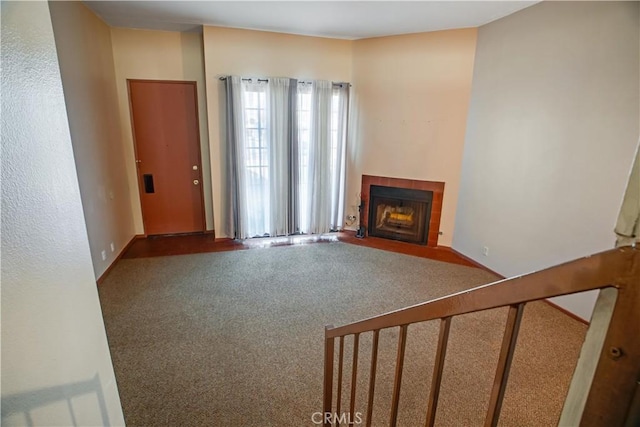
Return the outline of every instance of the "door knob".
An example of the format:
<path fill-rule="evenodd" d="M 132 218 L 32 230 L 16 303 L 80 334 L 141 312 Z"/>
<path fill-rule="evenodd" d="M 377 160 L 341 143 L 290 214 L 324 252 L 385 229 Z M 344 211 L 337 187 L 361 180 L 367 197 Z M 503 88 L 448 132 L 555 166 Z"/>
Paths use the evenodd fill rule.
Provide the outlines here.
<path fill-rule="evenodd" d="M 198 166 L 197 165 L 193 165 L 192 168 L 194 170 L 198 170 Z"/>
<path fill-rule="evenodd" d="M 199 185 L 199 180 L 195 179 L 197 180 L 193 180 L 193 184 L 195 185 Z"/>

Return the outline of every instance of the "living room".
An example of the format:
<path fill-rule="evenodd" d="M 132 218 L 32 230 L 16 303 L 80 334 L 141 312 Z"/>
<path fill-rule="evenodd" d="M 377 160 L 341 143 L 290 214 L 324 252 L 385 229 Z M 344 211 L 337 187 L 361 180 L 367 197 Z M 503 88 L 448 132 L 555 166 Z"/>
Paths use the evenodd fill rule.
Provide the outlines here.
<path fill-rule="evenodd" d="M 63 77 L 71 115 L 71 127 L 83 144 L 76 144 L 80 185 L 87 205 L 101 206 L 86 217 L 97 278 L 101 276 L 119 251 L 136 235 L 144 235 L 126 80 L 133 78 L 196 80 L 198 91 L 206 230 L 214 230 L 217 238 L 229 237 L 223 227 L 227 208 L 223 200 L 225 159 L 220 76 L 236 75 L 321 78 L 352 83 L 345 206 L 345 215 L 357 215 L 362 175 L 437 181 L 446 183 L 438 245 L 451 247 L 505 276 L 531 271 L 603 249 L 611 241 L 610 230 L 617 213 L 635 145 L 634 82 L 635 57 L 622 49 L 633 49 L 633 13 L 595 2 L 592 21 L 567 18 L 572 26 L 564 25 L 559 16 L 571 16 L 581 4 L 539 4 L 483 27 L 357 40 L 344 40 L 205 26 L 202 34 L 110 28 L 83 5 L 63 2 L 52 7 Z M 619 136 L 599 134 L 585 127 L 585 122 L 615 117 L 619 121 L 622 113 L 630 125 L 611 129 Z M 513 134 L 516 121 L 534 122 L 540 114 L 549 125 L 538 129 L 547 138 L 559 140 L 541 145 L 534 132 Z M 594 298 L 560 304 L 586 319 Z M 89 120 L 97 121 L 110 135 L 82 135 Z M 612 24 L 616 18 L 626 20 L 605 38 L 593 29 Z M 487 110 L 499 90 L 513 108 L 504 112 L 505 101 Z M 495 120 L 477 120 L 477 115 L 503 115 L 499 128 Z M 604 72 L 615 73 L 626 70 L 623 80 L 605 79 Z M 107 101 L 98 107 L 85 94 L 93 92 Z M 99 254 L 114 241 L 116 249 L 102 261 Z M 97 64 L 109 63 L 112 56 L 115 68 L 90 69 Z M 567 235 L 569 226 L 594 232 Z M 592 189 L 599 189 L 599 205 L 593 209 Z M 612 146 L 600 143 L 605 138 L 626 143 Z M 507 39 L 513 56 L 501 54 Z M 539 196 L 523 198 L 521 187 Z M 516 150 L 510 143 L 511 138 L 523 140 Z M 581 137 L 568 141 L 563 135 L 575 133 Z M 593 85 L 595 74 L 602 78 L 602 86 Z M 549 245 L 557 249 L 552 255 L 542 248 Z M 504 76 L 503 86 L 494 80 L 497 75 Z M 491 257 L 481 254 L 484 248 L 491 248 Z M 575 118 L 577 106 L 586 111 Z M 500 54 L 500 61 L 484 60 Z M 506 204 L 503 209 L 494 209 L 495 203 Z M 603 173 L 590 173 L 596 165 Z M 595 142 L 586 144 L 585 134 Z M 94 82 L 107 81 L 107 88 Z M 560 186 L 557 177 L 567 177 Z M 490 196 L 478 201 L 480 193 Z M 478 94 L 471 103 L 472 90 Z"/>
<path fill-rule="evenodd" d="M 450 248 L 505 277 L 523 274 L 611 248 L 615 239 L 613 231 L 639 137 L 639 43 L 638 4 L 634 2 L 541 2 L 478 27 L 350 40 L 204 25 L 200 31 L 165 31 L 122 28 L 108 25 L 83 3 L 54 2 L 48 5 L 52 17 L 41 17 L 52 26 L 59 63 L 94 280 L 100 279 L 132 241 L 144 231 L 126 79 L 187 80 L 197 83 L 202 177 L 206 230 L 215 232 L 215 238 L 232 237 L 224 231 L 225 215 L 224 85 L 218 78 L 230 75 L 322 79 L 352 83 L 346 167 L 345 217 L 359 215 L 363 175 L 445 183 L 437 245 Z M 594 292 L 553 299 L 555 304 L 585 320 L 589 320 L 595 301 Z M 344 228 L 355 232 L 356 223 Z"/>

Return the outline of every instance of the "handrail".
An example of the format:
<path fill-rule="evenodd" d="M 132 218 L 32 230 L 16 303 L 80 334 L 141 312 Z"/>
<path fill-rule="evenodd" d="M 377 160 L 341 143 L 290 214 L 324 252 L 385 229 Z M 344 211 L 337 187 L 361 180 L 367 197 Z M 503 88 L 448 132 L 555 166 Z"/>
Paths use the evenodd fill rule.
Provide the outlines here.
<path fill-rule="evenodd" d="M 634 425 L 628 421 L 640 417 L 640 398 L 634 398 L 634 393 L 640 395 L 640 386 L 636 379 L 640 377 L 640 341 L 636 338 L 640 330 L 640 248 L 624 247 L 603 252 L 529 274 L 499 281 L 339 327 L 327 326 L 325 330 L 324 387 L 323 395 L 324 427 L 339 424 L 341 403 L 344 339 L 347 335 L 354 335 L 350 406 L 348 420 L 354 415 L 357 375 L 359 335 L 373 331 L 373 339 L 366 422 L 370 427 L 375 384 L 379 333 L 381 329 L 400 327 L 389 425 L 396 427 L 408 324 L 441 319 L 430 394 L 427 402 L 426 427 L 434 426 L 451 320 L 453 316 L 502 307 L 510 307 L 508 315 L 485 423 L 487 427 L 497 426 L 524 307 L 527 302 L 585 291 L 607 288 L 620 296 L 611 307 L 610 320 L 604 341 L 599 343 L 601 349 L 596 370 L 591 369 L 588 381 L 591 386 L 584 390 L 584 378 L 573 376 L 576 383 L 575 405 L 567 404 L 567 414 L 582 425 Z M 339 337 L 340 351 L 338 362 L 337 404 L 333 413 L 334 341 Z M 605 306 L 596 304 L 596 312 L 601 313 Z M 596 322 L 595 329 L 600 328 L 603 323 Z"/>
<path fill-rule="evenodd" d="M 624 247 L 603 252 L 555 266 L 544 270 L 491 283 L 408 307 L 338 327 L 327 327 L 325 334 L 326 338 L 332 338 L 432 320 L 511 305 L 612 286 L 617 287 L 617 282 L 632 274 L 634 264 L 640 264 L 640 248 Z"/>

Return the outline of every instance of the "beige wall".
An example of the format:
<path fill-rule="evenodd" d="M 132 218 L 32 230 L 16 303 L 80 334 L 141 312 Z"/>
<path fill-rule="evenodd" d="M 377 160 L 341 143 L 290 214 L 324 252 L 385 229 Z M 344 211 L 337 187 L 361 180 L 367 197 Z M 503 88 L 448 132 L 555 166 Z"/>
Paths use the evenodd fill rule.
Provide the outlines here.
<path fill-rule="evenodd" d="M 207 123 L 207 112 L 203 56 L 202 35 L 198 33 L 186 33 L 112 28 L 111 32 L 121 121 L 123 125 L 122 138 L 124 146 L 128 181 L 131 189 L 131 201 L 136 234 L 142 234 L 144 231 L 136 169 L 129 103 L 127 79 L 173 80 L 196 81 L 197 86 L 202 164 L 203 190 L 205 203 L 206 225 L 208 230 L 213 229 L 213 216 L 209 156 L 209 135 Z"/>
<path fill-rule="evenodd" d="M 220 121 L 224 106 L 224 84 L 218 80 L 220 76 L 235 75 L 261 77 L 287 77 L 303 79 L 321 79 L 335 81 L 351 81 L 352 45 L 351 41 L 256 31 L 211 27 L 204 27 L 203 34 L 204 42 L 210 137 L 211 174 L 213 185 L 213 200 L 216 237 L 224 237 L 224 211 L 225 207 L 223 181 L 225 171 L 224 130 Z"/>
<path fill-rule="evenodd" d="M 80 2 L 52 2 L 50 6 L 74 152 L 94 270 L 97 278 L 104 272 L 135 234 L 131 211 L 130 187 L 126 177 L 123 147 L 121 143 L 121 131 L 110 31 L 109 27 Z M 106 256 L 104 261 L 101 255 L 103 250 Z"/>
<path fill-rule="evenodd" d="M 48 2 L 3 2 L 1 20 L 2 58 L 2 190 L 1 237 L 2 253 L 1 292 L 2 358 L 1 370 L 2 426 L 125 425 L 99 303 L 77 176 L 58 59 Z"/>
<path fill-rule="evenodd" d="M 453 248 L 506 276 L 518 275 L 611 248 L 616 240 L 613 232 L 639 134 L 640 28 L 638 2 L 543 2 L 480 28 L 462 171 L 461 186 Z M 554 301 L 584 318 L 589 318 L 595 298 L 592 293 L 559 298 Z M 489 247 L 489 256 L 482 256 L 483 246 Z"/>
<path fill-rule="evenodd" d="M 477 29 L 456 30 L 359 40 L 354 43 L 353 68 L 352 132 L 349 151 L 348 184 L 346 204 L 347 214 L 357 214 L 356 208 L 362 174 L 445 182 L 445 188 L 439 241 L 439 245 L 451 246 L 454 225 L 466 121 L 471 88 Z"/>

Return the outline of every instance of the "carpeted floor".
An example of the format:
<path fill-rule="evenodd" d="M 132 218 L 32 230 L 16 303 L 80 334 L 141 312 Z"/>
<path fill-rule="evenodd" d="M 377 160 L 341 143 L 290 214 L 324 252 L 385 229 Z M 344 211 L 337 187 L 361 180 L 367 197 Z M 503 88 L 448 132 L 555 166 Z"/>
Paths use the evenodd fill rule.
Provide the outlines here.
<path fill-rule="evenodd" d="M 321 410 L 324 324 L 340 325 L 496 280 L 483 270 L 341 243 L 322 244 L 151 258 L 121 260 L 99 288 L 104 317 L 126 421 L 128 426 L 312 426 L 312 413 Z M 555 426 L 587 327 L 542 302 L 527 304 L 499 424 L 507 426 Z M 449 426 L 474 426 L 483 424 L 507 312 L 503 309 L 457 317 L 453 319 L 436 425 Z M 437 337 L 437 322 L 409 326 L 399 420 L 401 426 L 423 425 Z M 381 331 L 373 426 L 388 425 L 388 421 L 398 330 Z M 356 410 L 365 413 L 370 355 L 371 335 L 361 335 Z M 343 391 L 348 396 L 350 370 L 347 364 Z M 350 360 L 352 340 L 346 340 L 345 360 Z"/>

